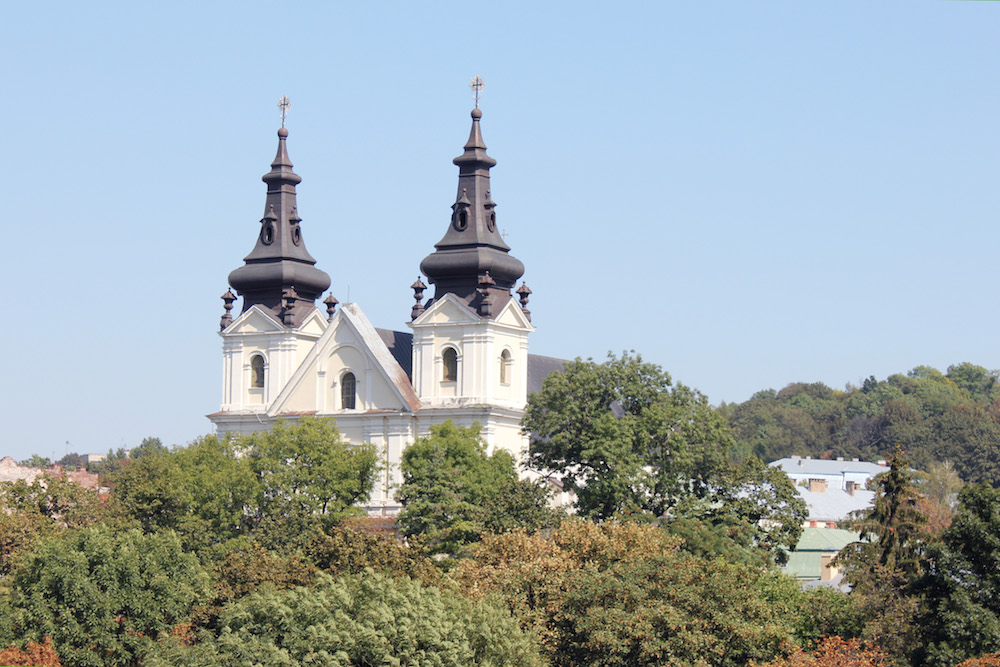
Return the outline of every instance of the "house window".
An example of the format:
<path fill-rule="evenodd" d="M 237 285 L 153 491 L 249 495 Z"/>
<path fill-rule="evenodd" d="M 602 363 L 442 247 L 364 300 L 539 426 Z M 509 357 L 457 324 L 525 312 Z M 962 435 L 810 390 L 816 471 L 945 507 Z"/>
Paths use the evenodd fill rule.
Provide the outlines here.
<path fill-rule="evenodd" d="M 341 407 L 344 409 L 355 409 L 356 405 L 356 379 L 353 373 L 348 372 L 344 374 L 341 380 Z"/>
<path fill-rule="evenodd" d="M 445 382 L 455 382 L 457 379 L 457 366 L 458 362 L 457 355 L 457 351 L 453 348 L 444 348 L 442 353 L 443 371 L 442 380 Z"/>
<path fill-rule="evenodd" d="M 500 359 L 500 380 L 501 384 L 510 384 L 510 370 L 511 356 L 509 350 L 503 350 Z"/>
<path fill-rule="evenodd" d="M 253 355 L 251 359 L 250 367 L 251 371 L 251 380 L 250 384 L 251 388 L 264 388 L 264 372 L 265 368 L 264 363 L 264 358 L 260 355 Z"/>

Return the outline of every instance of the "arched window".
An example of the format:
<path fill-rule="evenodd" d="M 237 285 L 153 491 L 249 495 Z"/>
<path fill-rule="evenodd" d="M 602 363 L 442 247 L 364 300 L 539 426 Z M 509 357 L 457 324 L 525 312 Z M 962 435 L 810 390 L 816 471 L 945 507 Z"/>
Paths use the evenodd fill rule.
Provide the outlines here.
<path fill-rule="evenodd" d="M 442 381 L 449 382 L 455 382 L 457 379 L 457 367 L 458 363 L 457 352 L 454 348 L 449 347 L 444 349 L 442 353 L 443 370 Z"/>
<path fill-rule="evenodd" d="M 341 380 L 341 407 L 344 409 L 355 409 L 356 405 L 356 379 L 353 373 L 348 372 L 344 374 Z"/>
<path fill-rule="evenodd" d="M 251 367 L 251 380 L 250 384 L 251 388 L 264 388 L 264 381 L 265 369 L 263 356 L 259 355 L 255 355 L 251 357 L 250 369 Z"/>
<path fill-rule="evenodd" d="M 500 359 L 500 380 L 501 384 L 506 384 L 510 383 L 510 372 L 511 356 L 509 350 L 503 350 Z"/>

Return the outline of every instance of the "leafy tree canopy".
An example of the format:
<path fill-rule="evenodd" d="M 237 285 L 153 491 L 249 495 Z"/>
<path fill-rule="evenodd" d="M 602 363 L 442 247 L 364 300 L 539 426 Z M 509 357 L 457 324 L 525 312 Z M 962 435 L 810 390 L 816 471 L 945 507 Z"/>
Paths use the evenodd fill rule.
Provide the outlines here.
<path fill-rule="evenodd" d="M 335 578 L 320 573 L 313 587 L 253 594 L 232 605 L 220 619 L 221 632 L 203 635 L 199 642 L 189 647 L 166 639 L 143 664 L 152 667 L 185 664 L 193 665 L 226 664 L 358 666 L 422 664 L 461 667 L 468 665 L 541 665 L 532 640 L 506 611 L 487 601 L 472 601 L 451 591 L 446 592 L 406 578 L 394 578 L 370 570 L 363 573 Z"/>
<path fill-rule="evenodd" d="M 178 538 L 170 532 L 144 536 L 139 530 L 117 531 L 107 526 L 96 526 L 43 540 L 14 572 L 12 602 L 12 631 L 16 637 L 39 641 L 52 636 L 63 664 L 72 667 L 132 665 L 150 648 L 158 634 L 167 632 L 190 613 L 193 603 L 207 593 L 208 580 L 194 556 L 183 552 Z"/>
<path fill-rule="evenodd" d="M 46 468 L 51 465 L 51 460 L 47 457 L 43 457 L 35 453 L 31 457 L 20 462 L 20 466 L 26 466 Z"/>
<path fill-rule="evenodd" d="M 530 464 L 537 469 L 559 475 L 565 485 L 577 495 L 577 511 L 585 517 L 606 518 L 623 511 L 644 511 L 659 517 L 688 495 L 706 495 L 711 481 L 724 466 L 727 453 L 733 442 L 729 428 L 699 392 L 679 384 L 674 387 L 668 374 L 655 364 L 643 362 L 640 356 L 626 353 L 619 357 L 612 355 L 603 364 L 578 360 L 567 364 L 564 371 L 547 376 L 540 391 L 530 397 L 522 425 L 525 432 L 531 435 Z"/>
<path fill-rule="evenodd" d="M 405 507 L 399 517 L 399 525 L 406 536 L 423 536 L 431 553 L 454 553 L 464 545 L 478 540 L 483 533 L 516 527 L 537 528 L 557 520 L 547 506 L 547 495 L 540 486 L 518 478 L 512 457 L 502 449 L 488 456 L 486 445 L 480 437 L 480 426 L 459 427 L 450 420 L 431 427 L 430 435 L 417 441 L 403 451 L 402 462 L 403 483 L 396 494 Z"/>
<path fill-rule="evenodd" d="M 499 595 L 527 628 L 533 628 L 542 638 L 545 656 L 554 665 L 745 665 L 750 659 L 765 660 L 791 650 L 795 628 L 787 612 L 802 595 L 792 580 L 759 568 L 734 565 L 720 559 L 701 559 L 678 549 L 679 540 L 650 524 L 569 520 L 556 530 L 531 536 L 519 531 L 487 537 L 472 548 L 472 558 L 460 562 L 454 574 L 462 589 L 476 596 Z"/>
<path fill-rule="evenodd" d="M 259 477 L 261 485 L 260 512 L 276 514 L 295 510 L 336 518 L 350 512 L 354 504 L 368 500 L 379 469 L 376 448 L 369 444 L 350 444 L 343 440 L 332 419 L 321 419 L 306 417 L 293 425 L 282 421 L 277 422 L 270 431 L 255 433 L 246 440 L 250 453 L 251 468 Z"/>
<path fill-rule="evenodd" d="M 965 659 L 1000 650 L 1000 516 L 1000 491 L 984 485 L 968 485 L 961 491 L 959 508 L 950 527 L 942 533 L 942 542 L 929 548 L 930 565 L 917 587 L 925 602 L 920 626 L 923 631 L 923 649 L 917 659 L 932 667 L 951 666 Z"/>

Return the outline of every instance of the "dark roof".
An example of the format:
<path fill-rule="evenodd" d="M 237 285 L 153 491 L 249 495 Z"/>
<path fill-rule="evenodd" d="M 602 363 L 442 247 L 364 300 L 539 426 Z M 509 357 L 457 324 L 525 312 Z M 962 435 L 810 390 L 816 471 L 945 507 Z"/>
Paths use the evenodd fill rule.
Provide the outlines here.
<path fill-rule="evenodd" d="M 412 343 L 413 337 L 411 333 L 377 328 L 377 333 L 387 346 L 391 354 L 412 382 Z M 527 394 L 537 393 L 541 388 L 543 380 L 553 372 L 562 371 L 567 362 L 564 360 L 545 356 L 529 354 L 527 360 Z"/>
<path fill-rule="evenodd" d="M 229 284 L 243 299 L 243 313 L 255 304 L 267 308 L 285 327 L 299 327 L 312 311 L 317 297 L 330 286 L 330 276 L 314 266 L 316 261 L 306 249 L 300 225 L 301 219 L 298 213 L 295 186 L 302 180 L 292 169 L 286 146 L 287 130 L 283 127 L 278 130 L 278 148 L 271 170 L 261 179 L 268 185 L 264 213 L 253 250 L 244 258 L 245 264 L 230 273 Z"/>
<path fill-rule="evenodd" d="M 482 318 L 495 318 L 511 298 L 511 289 L 524 272 L 524 264 L 511 255 L 496 223 L 495 203 L 491 197 L 490 170 L 497 162 L 487 155 L 480 128 L 481 109 L 472 110 L 472 128 L 463 153 L 453 161 L 459 168 L 457 196 L 445 235 L 435 246 L 435 250 L 421 262 L 420 269 L 435 289 L 433 300 L 438 300 L 450 293 L 469 306 Z"/>
<path fill-rule="evenodd" d="M 393 331 L 379 328 L 376 328 L 376 332 L 385 343 L 394 359 L 398 362 L 408 378 L 412 381 L 412 334 L 410 333 Z"/>
<path fill-rule="evenodd" d="M 544 379 L 554 372 L 562 372 L 568 362 L 565 360 L 545 356 L 529 354 L 527 361 L 527 393 L 530 395 L 540 391 Z"/>

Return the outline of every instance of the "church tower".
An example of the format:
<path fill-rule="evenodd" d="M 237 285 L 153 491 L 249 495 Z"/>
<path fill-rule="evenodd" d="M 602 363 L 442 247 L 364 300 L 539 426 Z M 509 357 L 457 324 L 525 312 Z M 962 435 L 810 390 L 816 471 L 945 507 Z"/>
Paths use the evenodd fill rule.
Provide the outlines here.
<path fill-rule="evenodd" d="M 245 264 L 230 273 L 229 284 L 243 300 L 241 313 L 234 321 L 231 312 L 236 296 L 229 290 L 223 296 L 225 311 L 220 326 L 224 352 L 224 380 L 222 410 L 261 412 L 274 400 L 324 330 L 326 323 L 314 302 L 330 285 L 329 275 L 314 266 L 316 262 L 306 248 L 297 207 L 295 186 L 302 180 L 292 169 L 286 146 L 288 132 L 284 125 L 284 112 L 287 108 L 287 99 L 282 99 L 282 126 L 278 131 L 278 149 L 270 171 L 261 178 L 267 185 L 264 213 L 253 249 L 244 259 Z"/>
<path fill-rule="evenodd" d="M 517 291 L 522 303 L 517 305 L 511 291 L 524 272 L 523 262 L 512 256 L 497 227 L 496 204 L 491 197 L 490 170 L 497 162 L 487 155 L 480 124 L 483 112 L 477 106 L 472 112 L 472 127 L 463 153 L 452 161 L 459 167 L 458 189 L 447 230 L 432 252 L 421 262 L 420 269 L 434 287 L 433 297 L 425 304 L 420 303 L 425 286 L 419 279 L 414 285 L 416 303 L 412 311 L 413 348 L 412 383 L 423 405 L 445 408 L 491 405 L 522 412 L 527 400 L 528 334 L 533 331 L 527 306 L 528 289 L 524 285 Z M 488 441 L 491 433 L 483 432 Z"/>

